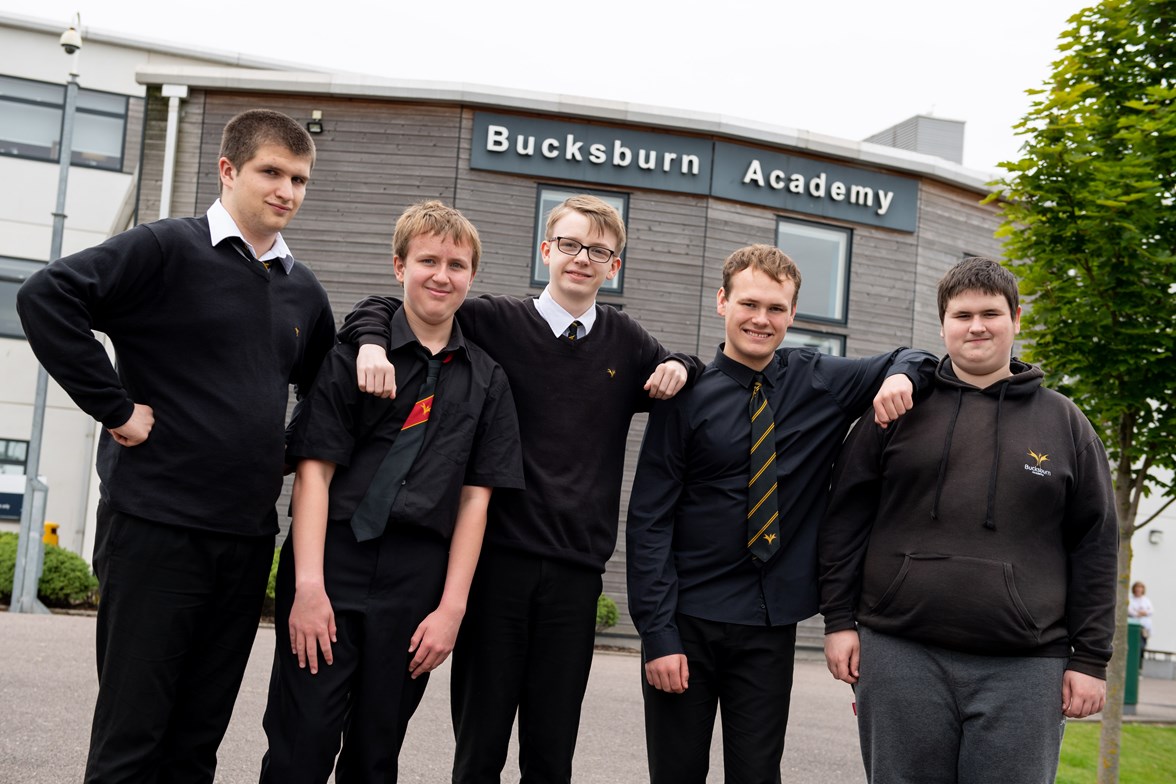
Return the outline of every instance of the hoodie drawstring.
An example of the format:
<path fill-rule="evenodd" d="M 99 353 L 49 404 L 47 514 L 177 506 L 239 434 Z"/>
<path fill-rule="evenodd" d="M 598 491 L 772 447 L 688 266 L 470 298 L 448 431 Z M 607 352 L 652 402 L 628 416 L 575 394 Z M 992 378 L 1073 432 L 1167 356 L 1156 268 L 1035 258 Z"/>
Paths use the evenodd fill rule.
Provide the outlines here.
<path fill-rule="evenodd" d="M 935 495 L 931 515 L 932 519 L 938 520 L 938 507 L 944 481 L 948 458 L 956 424 L 962 403 L 963 389 L 957 389 L 957 401 L 948 427 L 940 462 Z"/>
<path fill-rule="evenodd" d="M 1001 389 L 998 397 L 994 431 L 994 450 L 989 482 L 985 520 L 984 525 L 987 529 L 992 530 L 996 528 L 993 517 L 997 480 L 1000 446 L 1000 425 L 1003 400 L 1010 384 L 1006 381 L 1001 384 Z"/>

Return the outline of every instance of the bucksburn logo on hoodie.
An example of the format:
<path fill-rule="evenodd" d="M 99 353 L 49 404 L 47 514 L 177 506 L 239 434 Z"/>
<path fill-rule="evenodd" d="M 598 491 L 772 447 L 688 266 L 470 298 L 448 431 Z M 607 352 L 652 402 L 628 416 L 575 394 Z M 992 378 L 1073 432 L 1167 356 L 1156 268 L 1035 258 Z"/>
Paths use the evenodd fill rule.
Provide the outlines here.
<path fill-rule="evenodd" d="M 1052 472 L 1041 467 L 1044 462 L 1049 462 L 1049 454 L 1040 454 L 1030 449 L 1026 453 L 1035 461 L 1035 465 L 1025 464 L 1024 469 L 1039 476 L 1048 477 L 1052 475 Z"/>

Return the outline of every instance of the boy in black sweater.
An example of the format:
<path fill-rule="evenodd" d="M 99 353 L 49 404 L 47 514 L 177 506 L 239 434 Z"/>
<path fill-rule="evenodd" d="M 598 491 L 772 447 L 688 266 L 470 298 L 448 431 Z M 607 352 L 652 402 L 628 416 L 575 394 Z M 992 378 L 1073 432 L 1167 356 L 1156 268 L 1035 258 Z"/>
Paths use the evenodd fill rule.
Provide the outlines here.
<path fill-rule="evenodd" d="M 505 761 L 516 710 L 520 725 L 520 765 L 523 782 L 569 782 L 581 706 L 591 664 L 601 575 L 615 546 L 626 437 L 634 413 L 648 410 L 653 400 L 674 396 L 700 364 L 695 358 L 669 353 L 626 313 L 594 303 L 598 288 L 620 270 L 626 230 L 617 211 L 594 196 L 570 198 L 551 212 L 541 254 L 551 270 L 551 283 L 537 299 L 485 296 L 466 301 L 456 315 L 463 332 L 479 342 L 508 374 L 519 413 L 527 489 L 496 492 L 490 504 L 486 543 L 470 593 L 469 609 L 454 654 L 451 698 L 457 745 L 453 776 L 454 782 L 498 781 Z M 342 333 L 344 339 L 373 344 L 360 346 L 358 363 L 361 386 L 376 394 L 391 395 L 399 378 L 393 378 L 384 352 L 391 301 L 370 298 L 350 317 Z"/>
<path fill-rule="evenodd" d="M 1088 420 L 1067 398 L 1041 386 L 1041 369 L 1010 358 L 1021 318 L 1015 277 L 994 261 L 971 257 L 954 267 L 939 284 L 939 309 L 947 354 L 940 362 L 933 389 L 912 412 L 884 431 L 862 419 L 849 437 L 836 466 L 832 497 L 820 538 L 821 609 L 826 621 L 826 660 L 833 676 L 856 685 L 862 752 L 870 782 L 929 781 L 1053 782 L 1066 718 L 1083 718 L 1102 710 L 1114 622 L 1118 535 L 1113 492 L 1104 448 Z"/>
<path fill-rule="evenodd" d="M 288 386 L 307 391 L 334 338 L 334 322 L 325 292 L 308 268 L 293 260 L 281 234 L 302 203 L 315 155 L 312 139 L 295 120 L 273 111 L 253 110 L 235 117 L 225 126 L 218 163 L 222 195 L 202 218 L 167 219 L 134 228 L 95 247 L 55 261 L 27 281 L 18 294 L 18 311 L 33 352 L 81 409 L 104 425 L 96 459 L 101 488 L 94 559 L 101 595 L 97 635 L 98 693 L 85 781 L 89 782 L 174 780 L 212 782 L 216 757 L 256 634 L 278 525 L 274 505 L 281 489 Z M 117 372 L 91 330 L 106 332 L 118 353 Z"/>
<path fill-rule="evenodd" d="M 343 737 L 336 773 L 340 781 L 395 782 L 397 757 L 409 720 L 424 693 L 429 672 L 441 664 L 454 646 L 481 546 L 492 487 L 522 489 L 523 474 L 515 409 L 504 371 L 478 347 L 467 341 L 452 317 L 470 289 L 482 249 L 476 229 L 457 211 L 433 200 L 406 209 L 395 226 L 393 265 L 404 290 L 404 307 L 391 316 L 386 350 L 397 370 L 403 394 L 392 400 L 365 395 L 354 384 L 356 346 L 342 343 L 330 352 L 294 427 L 288 450 L 297 463 L 291 533 L 284 546 L 277 579 L 276 652 L 264 725 L 271 745 L 263 763 L 262 782 L 320 784 L 328 779 Z"/>

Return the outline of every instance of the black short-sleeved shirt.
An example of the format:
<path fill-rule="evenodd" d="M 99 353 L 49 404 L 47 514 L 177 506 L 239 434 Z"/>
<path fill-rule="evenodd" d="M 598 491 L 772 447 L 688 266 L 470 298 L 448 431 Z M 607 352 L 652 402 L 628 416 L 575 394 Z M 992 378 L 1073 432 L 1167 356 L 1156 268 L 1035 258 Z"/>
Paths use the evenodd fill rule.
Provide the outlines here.
<path fill-rule="evenodd" d="M 391 509 L 390 524 L 423 526 L 450 539 L 455 523 L 463 485 L 522 489 L 524 485 L 517 415 L 505 372 L 483 350 L 464 339 L 455 321 L 449 343 L 443 351 L 451 357 L 442 365 L 421 449 Z M 330 487 L 328 519 L 333 524 L 348 523 L 416 402 L 426 374 L 429 353 L 415 338 L 401 309 L 391 319 L 388 354 L 396 370 L 397 397 L 385 400 L 358 390 L 356 366 L 357 345 L 337 344 L 325 359 L 310 395 L 305 399 L 291 434 L 288 450 L 291 459 L 308 458 L 332 462 L 338 466 Z"/>

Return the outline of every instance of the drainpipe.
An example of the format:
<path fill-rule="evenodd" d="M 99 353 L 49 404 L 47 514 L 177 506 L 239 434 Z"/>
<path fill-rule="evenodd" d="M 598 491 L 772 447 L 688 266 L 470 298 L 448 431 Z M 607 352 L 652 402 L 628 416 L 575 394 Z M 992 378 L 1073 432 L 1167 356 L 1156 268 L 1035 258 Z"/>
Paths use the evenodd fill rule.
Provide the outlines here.
<path fill-rule="evenodd" d="M 169 99 L 162 181 L 159 219 L 170 217 L 171 200 L 175 175 L 177 139 L 180 114 L 180 102 L 188 97 L 188 87 L 183 85 L 162 85 L 162 96 Z"/>

